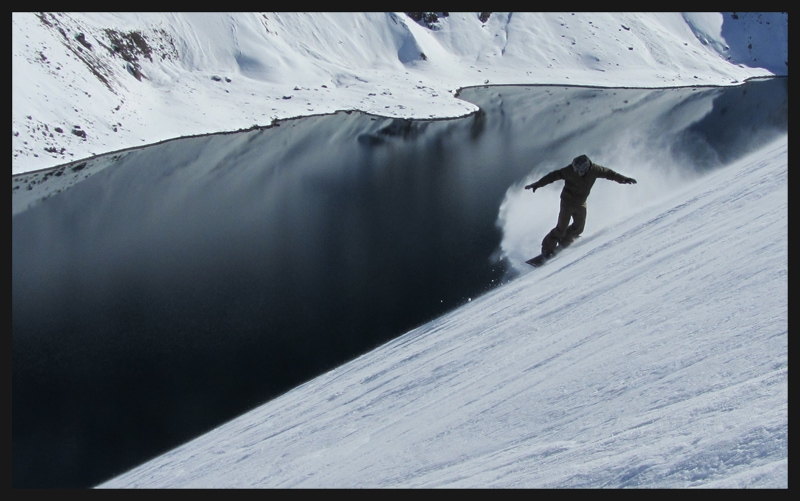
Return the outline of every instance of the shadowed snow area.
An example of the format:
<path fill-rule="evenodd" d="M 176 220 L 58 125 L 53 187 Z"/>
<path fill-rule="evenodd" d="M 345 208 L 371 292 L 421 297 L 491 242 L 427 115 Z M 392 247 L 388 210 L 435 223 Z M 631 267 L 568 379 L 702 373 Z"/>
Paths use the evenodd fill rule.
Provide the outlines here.
<path fill-rule="evenodd" d="M 112 487 L 788 487 L 787 136 L 751 155 L 675 191 L 668 199 L 631 215 L 600 233 L 584 239 L 546 265 L 293 390 L 172 451 L 100 486 Z"/>

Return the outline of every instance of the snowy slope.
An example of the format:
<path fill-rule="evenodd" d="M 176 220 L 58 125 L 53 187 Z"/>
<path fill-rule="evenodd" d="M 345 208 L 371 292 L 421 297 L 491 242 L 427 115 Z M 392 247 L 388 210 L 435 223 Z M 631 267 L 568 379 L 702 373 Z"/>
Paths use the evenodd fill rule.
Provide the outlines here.
<path fill-rule="evenodd" d="M 478 13 L 452 13 L 429 26 L 417 23 L 403 13 L 12 13 L 12 175 L 55 166 L 103 153 L 154 143 L 171 138 L 269 125 L 276 119 L 354 109 L 382 115 L 421 118 L 459 116 L 475 111 L 475 105 L 453 98 L 459 88 L 478 84 L 567 83 L 579 85 L 663 87 L 690 85 L 732 85 L 751 77 L 788 74 L 788 13 L 692 13 L 493 13 L 483 22 Z"/>
<path fill-rule="evenodd" d="M 586 235 L 553 261 L 443 317 L 417 329 L 103 485 L 110 487 L 788 487 L 788 204 L 787 135 L 730 166 L 684 187 L 662 202 L 644 208 L 618 223 Z"/>

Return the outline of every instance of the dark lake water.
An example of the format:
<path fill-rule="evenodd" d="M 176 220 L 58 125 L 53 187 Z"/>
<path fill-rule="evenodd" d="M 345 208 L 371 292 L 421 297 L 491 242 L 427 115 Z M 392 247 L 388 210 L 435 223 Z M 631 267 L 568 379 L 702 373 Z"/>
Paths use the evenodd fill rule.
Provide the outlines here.
<path fill-rule="evenodd" d="M 661 163 L 696 175 L 727 164 L 788 129 L 788 79 L 770 79 L 734 87 L 655 90 L 528 86 L 463 89 L 460 97 L 480 105 L 480 113 L 458 119 L 435 121 L 400 120 L 346 112 L 284 121 L 272 128 L 182 139 L 95 159 L 108 164 L 102 171 L 12 217 L 12 486 L 17 487 L 84 487 L 94 485 L 158 455 L 515 277 L 514 267 L 499 249 L 503 235 L 497 213 L 509 189 L 586 153 L 597 162 L 631 176 Z"/>

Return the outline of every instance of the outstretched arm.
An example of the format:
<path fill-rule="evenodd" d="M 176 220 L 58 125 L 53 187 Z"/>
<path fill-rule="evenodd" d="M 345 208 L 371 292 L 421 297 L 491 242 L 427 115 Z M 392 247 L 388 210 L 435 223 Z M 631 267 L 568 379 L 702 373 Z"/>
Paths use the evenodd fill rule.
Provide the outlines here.
<path fill-rule="evenodd" d="M 537 189 L 563 178 L 562 169 L 558 169 L 549 173 L 536 182 L 525 186 L 525 189 L 531 189 L 534 193 Z"/>
<path fill-rule="evenodd" d="M 623 184 L 636 184 L 637 182 L 635 179 L 622 175 L 616 172 L 611 169 L 605 167 L 597 166 L 599 171 L 598 176 L 607 179 L 612 180 L 618 183 Z"/>

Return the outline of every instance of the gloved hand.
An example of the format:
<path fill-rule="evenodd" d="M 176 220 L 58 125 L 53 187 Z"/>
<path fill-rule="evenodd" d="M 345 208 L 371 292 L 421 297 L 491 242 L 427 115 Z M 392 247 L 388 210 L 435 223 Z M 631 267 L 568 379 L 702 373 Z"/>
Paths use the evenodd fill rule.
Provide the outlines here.
<path fill-rule="evenodd" d="M 531 189 L 533 193 L 534 192 L 535 192 L 537 188 L 535 185 L 535 183 L 525 186 L 525 189 Z"/>
<path fill-rule="evenodd" d="M 637 182 L 636 180 L 632 178 L 627 177 L 623 179 L 622 184 L 636 184 Z"/>

